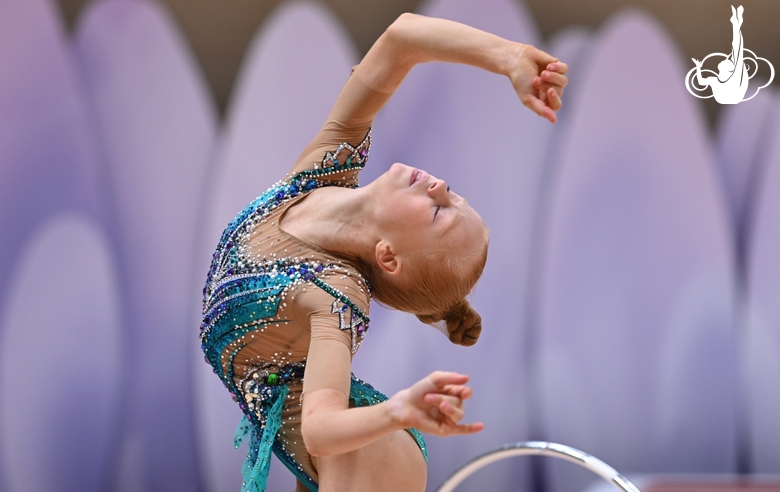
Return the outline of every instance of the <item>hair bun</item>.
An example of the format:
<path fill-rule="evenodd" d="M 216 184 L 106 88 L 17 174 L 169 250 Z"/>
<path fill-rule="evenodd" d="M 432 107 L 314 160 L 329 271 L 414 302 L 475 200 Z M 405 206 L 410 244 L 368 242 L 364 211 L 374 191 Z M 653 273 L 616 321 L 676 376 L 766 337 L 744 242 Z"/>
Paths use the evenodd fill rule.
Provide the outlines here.
<path fill-rule="evenodd" d="M 450 341 L 453 343 L 465 346 L 470 346 L 476 343 L 480 335 L 482 327 L 481 320 L 481 316 L 474 310 L 466 299 L 463 299 L 449 310 L 443 318 L 447 325 Z"/>
<path fill-rule="evenodd" d="M 482 327 L 481 322 L 481 316 L 474 310 L 465 298 L 449 309 L 444 315 L 440 314 L 416 315 L 421 322 L 434 326 L 448 336 L 451 342 L 457 344 L 465 346 L 470 346 L 476 343 L 480 335 Z M 442 325 L 446 325 L 446 331 Z"/>

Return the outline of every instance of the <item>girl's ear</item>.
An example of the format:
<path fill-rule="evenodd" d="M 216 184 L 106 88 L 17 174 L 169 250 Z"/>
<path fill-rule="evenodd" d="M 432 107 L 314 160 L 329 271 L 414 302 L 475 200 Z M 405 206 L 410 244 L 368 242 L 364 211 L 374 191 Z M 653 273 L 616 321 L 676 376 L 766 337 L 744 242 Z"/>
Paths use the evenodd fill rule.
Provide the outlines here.
<path fill-rule="evenodd" d="M 375 258 L 380 268 L 385 272 L 391 275 L 396 275 L 400 273 L 402 264 L 400 259 L 396 255 L 390 243 L 384 240 L 380 240 L 377 244 L 375 250 Z"/>

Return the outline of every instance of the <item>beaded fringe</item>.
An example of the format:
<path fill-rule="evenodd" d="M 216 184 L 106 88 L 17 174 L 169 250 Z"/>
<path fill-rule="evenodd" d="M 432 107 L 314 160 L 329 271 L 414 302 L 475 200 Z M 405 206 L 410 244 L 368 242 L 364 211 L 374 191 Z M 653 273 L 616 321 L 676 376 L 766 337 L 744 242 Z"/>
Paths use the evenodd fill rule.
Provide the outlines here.
<path fill-rule="evenodd" d="M 266 422 L 261 435 L 259 437 L 252 424 L 246 416 L 241 419 L 234 436 L 234 445 L 237 449 L 248 437 L 249 452 L 242 468 L 243 481 L 241 492 L 265 492 L 270 467 L 271 451 L 274 440 L 282 422 L 282 406 L 288 392 L 288 385 L 282 385 L 274 392 L 272 405 L 268 412 Z"/>

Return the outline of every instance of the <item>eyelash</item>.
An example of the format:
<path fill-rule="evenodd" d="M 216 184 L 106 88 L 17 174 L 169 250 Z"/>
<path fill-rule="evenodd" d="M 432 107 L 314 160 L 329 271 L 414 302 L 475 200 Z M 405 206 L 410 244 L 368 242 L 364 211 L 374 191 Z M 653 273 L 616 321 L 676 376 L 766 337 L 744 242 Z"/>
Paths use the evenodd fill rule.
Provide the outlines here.
<path fill-rule="evenodd" d="M 437 207 L 434 214 L 434 221 L 438 214 L 441 207 L 439 206 L 437 206 Z M 447 188 L 447 192 L 451 191 L 450 190 L 450 186 L 448 184 Z"/>

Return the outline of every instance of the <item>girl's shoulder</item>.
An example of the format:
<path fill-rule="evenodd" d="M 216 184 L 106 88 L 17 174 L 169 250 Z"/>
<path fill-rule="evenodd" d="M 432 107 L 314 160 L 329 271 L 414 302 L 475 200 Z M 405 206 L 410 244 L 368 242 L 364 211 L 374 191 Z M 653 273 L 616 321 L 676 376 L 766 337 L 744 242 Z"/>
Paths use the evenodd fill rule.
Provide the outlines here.
<path fill-rule="evenodd" d="M 355 188 L 359 186 L 359 171 L 364 168 L 369 156 L 372 138 L 370 127 L 359 126 L 357 130 L 345 128 L 338 122 L 332 121 L 327 123 L 320 132 L 317 145 L 312 149 L 307 148 L 297 163 L 283 181 L 308 191 L 320 186 L 330 186 L 334 185 Z"/>
<path fill-rule="evenodd" d="M 323 329 L 342 332 L 348 336 L 350 348 L 353 354 L 357 351 L 370 325 L 369 313 L 371 296 L 369 283 L 352 265 L 342 260 L 335 260 L 331 262 L 316 264 L 314 268 L 320 271 L 310 276 L 307 282 L 297 287 L 290 298 L 294 302 L 296 317 L 304 317 L 313 328 L 315 324 Z"/>

